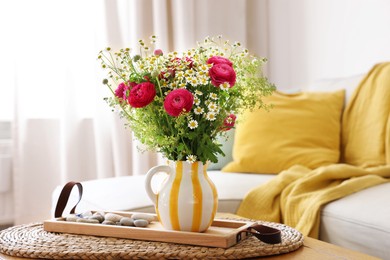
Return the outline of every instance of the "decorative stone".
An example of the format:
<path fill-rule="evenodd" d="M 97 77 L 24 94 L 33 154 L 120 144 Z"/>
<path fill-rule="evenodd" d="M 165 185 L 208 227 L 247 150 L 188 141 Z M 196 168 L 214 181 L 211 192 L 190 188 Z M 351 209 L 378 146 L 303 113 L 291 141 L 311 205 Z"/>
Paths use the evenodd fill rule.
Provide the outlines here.
<path fill-rule="evenodd" d="M 84 218 L 80 218 L 76 220 L 78 221 L 77 222 L 87 223 L 94 224 L 99 224 L 99 221 L 95 219 Z"/>
<path fill-rule="evenodd" d="M 127 217 L 123 217 L 120 221 L 120 224 L 124 226 L 134 226 L 134 220 L 131 218 Z"/>
<path fill-rule="evenodd" d="M 144 227 L 148 226 L 149 222 L 147 220 L 143 219 L 136 219 L 138 220 L 134 220 L 134 225 L 137 227 Z"/>
<path fill-rule="evenodd" d="M 106 221 L 111 221 L 115 223 L 120 221 L 121 218 L 123 218 L 123 216 L 117 214 L 111 213 L 106 213 L 105 216 L 104 215 Z"/>
<path fill-rule="evenodd" d="M 133 219 L 135 220 L 140 219 L 147 220 L 149 223 L 153 221 L 157 221 L 157 217 L 153 215 L 145 213 L 134 213 L 132 216 Z"/>
<path fill-rule="evenodd" d="M 92 216 L 92 212 L 90 211 L 85 211 L 87 212 L 83 212 L 80 217 L 84 218 L 88 218 L 88 217 Z"/>
<path fill-rule="evenodd" d="M 79 219 L 81 218 L 75 214 L 71 214 L 66 217 L 66 221 L 72 222 L 76 222 L 78 218 Z"/>
<path fill-rule="evenodd" d="M 95 219 L 99 221 L 101 224 L 105 219 L 104 215 L 102 215 L 99 213 L 95 213 L 91 216 L 87 218 L 91 219 Z"/>
<path fill-rule="evenodd" d="M 93 214 L 96 215 L 94 214 L 99 214 L 103 216 L 106 214 L 104 211 L 97 211 Z"/>
<path fill-rule="evenodd" d="M 101 224 L 106 225 L 115 225 L 115 222 L 106 220 L 101 223 Z"/>

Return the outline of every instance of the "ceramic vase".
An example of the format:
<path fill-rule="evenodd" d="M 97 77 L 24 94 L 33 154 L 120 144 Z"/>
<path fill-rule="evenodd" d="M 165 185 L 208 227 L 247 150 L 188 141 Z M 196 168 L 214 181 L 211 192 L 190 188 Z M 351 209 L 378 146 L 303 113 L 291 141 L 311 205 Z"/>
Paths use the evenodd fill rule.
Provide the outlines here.
<path fill-rule="evenodd" d="M 170 161 L 168 165 L 164 165 L 156 166 L 149 170 L 146 176 L 145 185 L 146 191 L 155 206 L 156 212 L 160 222 L 165 229 L 181 231 L 202 232 L 206 231 L 212 223 L 217 210 L 218 202 L 218 197 L 216 188 L 214 184 L 207 174 L 207 166 L 200 162 L 190 163 L 186 161 Z M 154 192 L 152 188 L 152 179 L 154 175 L 161 172 L 165 172 L 168 176 L 162 183 L 158 192 Z"/>

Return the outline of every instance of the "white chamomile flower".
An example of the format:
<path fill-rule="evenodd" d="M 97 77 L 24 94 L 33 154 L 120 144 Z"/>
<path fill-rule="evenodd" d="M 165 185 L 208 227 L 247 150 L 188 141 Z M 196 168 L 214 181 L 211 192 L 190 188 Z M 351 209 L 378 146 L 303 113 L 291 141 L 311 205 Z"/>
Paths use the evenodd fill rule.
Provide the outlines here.
<path fill-rule="evenodd" d="M 210 102 L 208 105 L 208 109 L 211 111 L 217 111 L 218 109 L 218 107 L 216 103 L 214 102 Z"/>
<path fill-rule="evenodd" d="M 230 84 L 227 82 L 222 83 L 224 84 L 219 85 L 220 89 L 224 90 L 228 90 L 230 88 Z"/>
<path fill-rule="evenodd" d="M 210 93 L 209 96 L 211 99 L 216 100 L 218 99 L 218 95 L 215 93 Z"/>
<path fill-rule="evenodd" d="M 198 122 L 197 121 L 192 119 L 192 121 L 191 119 L 188 123 L 188 127 L 191 129 L 194 129 L 198 127 Z"/>
<path fill-rule="evenodd" d="M 199 77 L 204 77 L 207 73 L 202 71 L 200 71 L 196 73 L 196 77 L 201 78 Z"/>
<path fill-rule="evenodd" d="M 186 157 L 186 161 L 189 163 L 193 163 L 196 162 L 197 158 L 196 155 L 189 155 Z"/>
<path fill-rule="evenodd" d="M 195 105 L 199 105 L 200 103 L 200 99 L 198 97 L 194 97 L 194 103 Z"/>
<path fill-rule="evenodd" d="M 180 64 L 177 68 L 178 70 L 182 71 L 186 68 L 184 64 Z M 183 74 L 184 76 L 184 73 Z"/>
<path fill-rule="evenodd" d="M 210 121 L 215 121 L 216 120 L 216 116 L 215 112 L 208 112 L 206 115 L 206 119 Z"/>
<path fill-rule="evenodd" d="M 187 76 L 191 76 L 195 75 L 195 71 L 192 69 L 190 69 L 186 71 L 185 74 Z"/>
<path fill-rule="evenodd" d="M 175 74 L 176 77 L 181 79 L 182 78 L 184 77 L 184 72 L 182 71 L 177 71 Z"/>
<path fill-rule="evenodd" d="M 208 71 L 210 67 L 206 64 L 202 64 L 202 65 L 198 67 L 199 72 L 208 72 Z"/>
<path fill-rule="evenodd" d="M 204 113 L 204 109 L 200 107 L 196 107 L 194 110 L 194 113 L 198 115 L 199 115 Z"/>
<path fill-rule="evenodd" d="M 200 84 L 204 85 L 208 84 L 208 78 L 206 77 L 203 77 L 199 78 L 199 80 Z"/>
<path fill-rule="evenodd" d="M 186 78 L 188 83 L 194 86 L 197 86 L 199 83 L 197 78 L 195 77 L 188 77 Z"/>

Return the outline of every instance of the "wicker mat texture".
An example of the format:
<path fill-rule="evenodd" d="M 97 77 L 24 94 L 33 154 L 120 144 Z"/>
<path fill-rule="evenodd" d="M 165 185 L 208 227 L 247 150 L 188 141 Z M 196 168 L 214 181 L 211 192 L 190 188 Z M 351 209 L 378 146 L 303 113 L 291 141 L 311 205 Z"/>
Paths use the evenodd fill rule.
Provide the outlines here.
<path fill-rule="evenodd" d="M 290 227 L 281 224 L 266 222 L 259 222 L 281 230 L 282 234 L 282 243 L 276 244 L 267 244 L 260 241 L 253 236 L 248 238 L 229 248 L 217 248 L 148 241 L 79 235 L 47 232 L 43 230 L 43 223 L 36 223 L 16 226 L 0 231 L 0 252 L 10 256 L 32 258 L 57 259 L 240 259 L 281 254 L 290 252 L 299 248 L 303 243 L 303 237 L 301 233 Z"/>

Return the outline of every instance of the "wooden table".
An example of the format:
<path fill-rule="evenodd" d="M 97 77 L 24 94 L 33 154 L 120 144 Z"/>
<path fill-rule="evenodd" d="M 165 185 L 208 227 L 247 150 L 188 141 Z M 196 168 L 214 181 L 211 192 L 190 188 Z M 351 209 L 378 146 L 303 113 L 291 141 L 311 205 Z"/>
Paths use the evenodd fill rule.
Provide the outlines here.
<path fill-rule="evenodd" d="M 340 259 L 349 260 L 378 260 L 378 258 L 344 248 L 312 238 L 305 237 L 304 244 L 301 248 L 293 252 L 286 254 L 274 256 L 264 257 L 262 259 L 282 260 L 293 259 L 307 259 L 330 260 Z"/>
<path fill-rule="evenodd" d="M 258 258 L 261 259 L 283 260 L 292 259 L 308 259 L 329 260 L 340 259 L 349 260 L 374 260 L 379 258 L 374 257 L 361 253 L 330 244 L 312 238 L 306 237 L 303 246 L 297 250 L 293 252 L 287 254 Z M 0 254 L 0 259 L 9 260 L 23 260 L 27 258 L 24 258 L 7 256 L 7 255 Z"/>

